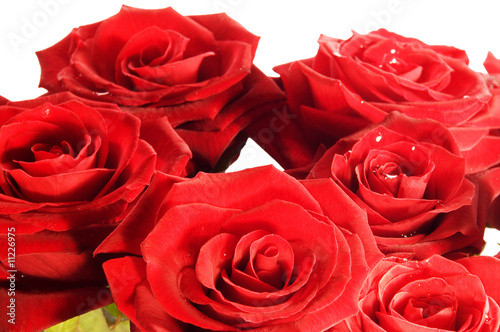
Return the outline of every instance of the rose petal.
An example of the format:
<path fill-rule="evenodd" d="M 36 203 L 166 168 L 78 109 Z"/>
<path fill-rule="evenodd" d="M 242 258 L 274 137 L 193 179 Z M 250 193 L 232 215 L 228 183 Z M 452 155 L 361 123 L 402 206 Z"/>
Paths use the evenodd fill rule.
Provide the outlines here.
<path fill-rule="evenodd" d="M 151 26 L 131 37 L 120 51 L 117 57 L 115 66 L 115 82 L 124 86 L 128 85 L 127 77 L 128 70 L 134 67 L 138 69 L 142 68 L 147 69 L 148 65 L 152 69 L 167 63 L 182 60 L 183 54 L 189 40 L 177 32 L 170 30 L 161 30 L 155 26 Z M 147 80 L 153 79 L 157 76 L 139 75 Z"/>
<path fill-rule="evenodd" d="M 141 208 L 133 209 L 127 217 L 121 222 L 120 226 L 113 231 L 112 235 L 106 238 L 99 246 L 96 250 L 95 254 L 104 253 L 127 253 L 135 255 L 141 255 L 140 245 L 157 223 L 155 210 L 157 211 L 171 187 L 176 183 L 185 180 L 182 178 L 171 176 L 158 172 L 154 176 L 148 189 L 145 193 L 139 200 Z M 133 221 L 135 220 L 141 220 L 140 224 Z"/>
<path fill-rule="evenodd" d="M 498 274 L 500 267 L 500 260 L 498 259 L 486 256 L 478 256 L 474 257 L 469 257 L 457 260 L 457 262 L 464 266 L 470 273 L 475 275 L 479 277 L 485 289 L 486 294 L 494 300 L 495 302 L 500 303 L 500 291 L 496 284 Z"/>
<path fill-rule="evenodd" d="M 40 331 L 67 320 L 71 318 L 102 307 L 111 304 L 113 300 L 107 288 L 101 287 L 84 287 L 55 289 L 51 288 L 33 289 L 24 289 L 18 288 L 15 290 L 15 331 Z M 7 288 L 0 288 L 0 304 L 6 308 L 11 303 L 7 302 L 14 298 L 9 296 Z M 7 321 L 11 318 L 5 314 L 0 317 L 0 323 L 2 327 L 14 326 Z M 32 318 L 37 316 L 37 320 Z"/>
<path fill-rule="evenodd" d="M 134 307 L 137 311 L 136 315 L 138 324 L 144 331 L 173 332 L 179 332 L 184 331 L 188 328 L 183 323 L 176 320 L 166 313 L 158 303 L 149 286 L 147 280 L 144 280 L 136 286 L 135 295 Z"/>
<path fill-rule="evenodd" d="M 157 155 L 156 164 L 156 169 L 167 174 L 182 176 L 187 175 L 187 164 L 192 155 L 191 151 L 185 141 L 180 138 L 173 129 L 166 116 L 155 120 L 145 120 L 141 121 L 141 137 L 153 147 Z"/>
<path fill-rule="evenodd" d="M 237 244 L 238 238 L 232 234 L 226 233 L 221 233 L 210 239 L 200 248 L 195 268 L 197 280 L 205 287 L 209 289 L 216 289 L 216 284 L 220 277 L 221 271 L 227 269 L 233 257 L 234 250 Z"/>
<path fill-rule="evenodd" d="M 96 30 L 93 42 L 92 56 L 99 74 L 111 81 L 113 77 L 112 69 L 116 68 L 114 62 L 123 46 L 132 37 L 139 32 L 151 26 L 157 26 L 159 29 L 181 31 L 183 36 L 187 37 L 192 41 L 186 50 L 186 55 L 189 56 L 207 51 L 215 49 L 215 41 L 210 31 L 206 29 L 190 19 L 179 14 L 171 8 L 159 9 L 154 11 L 123 6 L 119 13 L 103 21 Z M 134 25 L 129 25 L 129 20 L 132 15 L 134 18 Z M 116 28 L 119 27 L 118 34 Z M 94 61 L 98 59 L 103 61 Z M 168 20 L 164 19 L 168 16 Z"/>
<path fill-rule="evenodd" d="M 217 206 L 245 210 L 258 206 L 268 201 L 275 199 L 283 200 L 295 203 L 311 211 L 322 212 L 315 199 L 308 193 L 306 189 L 290 176 L 278 170 L 273 166 L 264 166 L 252 169 L 244 173 L 238 173 L 218 174 L 208 175 L 204 173 L 198 173 L 196 177 L 187 185 L 180 184 L 173 187 L 170 195 L 169 202 L 171 206 L 192 203 L 190 202 L 216 204 Z M 208 183 L 217 183 L 217 187 L 225 189 L 215 192 L 207 192 L 205 189 Z M 235 192 L 241 192 L 241 188 L 245 188 L 245 198 L 232 194 Z M 259 178 L 259 182 L 254 180 Z"/>
<path fill-rule="evenodd" d="M 43 177 L 33 177 L 20 170 L 12 170 L 8 172 L 12 179 L 12 183 L 20 188 L 20 194 L 24 199 L 34 202 L 76 202 L 89 201 L 93 200 L 102 189 L 109 182 L 115 170 L 97 169 L 82 171 Z"/>
<path fill-rule="evenodd" d="M 117 258 L 106 261 L 103 265 L 107 280 L 108 280 L 113 298 L 119 310 L 125 314 L 132 322 L 137 323 L 135 303 L 136 291 L 137 286 L 146 280 L 146 265 L 142 259 L 138 257 L 126 256 L 127 257 Z"/>

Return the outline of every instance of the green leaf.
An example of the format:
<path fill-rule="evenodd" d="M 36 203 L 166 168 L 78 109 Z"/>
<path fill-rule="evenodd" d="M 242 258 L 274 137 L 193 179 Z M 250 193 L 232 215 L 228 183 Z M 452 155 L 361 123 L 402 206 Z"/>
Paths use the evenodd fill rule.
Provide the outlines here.
<path fill-rule="evenodd" d="M 92 311 L 80 316 L 72 318 L 66 321 L 45 330 L 45 332 L 105 332 L 109 331 L 114 332 L 130 332 L 129 322 L 124 315 L 112 306 L 107 306 L 111 308 L 106 307 L 106 311 L 114 313 L 116 312 L 116 317 L 120 320 L 109 328 L 103 309 L 100 309 Z"/>
<path fill-rule="evenodd" d="M 121 322 L 117 325 L 113 327 L 110 331 L 115 332 L 129 332 L 130 330 L 130 322 L 127 318 L 127 320 Z"/>
<path fill-rule="evenodd" d="M 79 317 L 75 317 L 68 320 L 50 328 L 45 330 L 45 332 L 73 332 L 77 330 L 79 319 Z"/>
<path fill-rule="evenodd" d="M 81 316 L 79 321 L 78 328 L 75 332 L 98 332 L 109 331 L 108 325 L 102 310 L 95 310 L 85 314 Z"/>
<path fill-rule="evenodd" d="M 103 308 L 106 310 L 110 313 L 115 317 L 118 317 L 121 313 L 116 306 L 116 305 L 117 304 L 113 303 Z"/>

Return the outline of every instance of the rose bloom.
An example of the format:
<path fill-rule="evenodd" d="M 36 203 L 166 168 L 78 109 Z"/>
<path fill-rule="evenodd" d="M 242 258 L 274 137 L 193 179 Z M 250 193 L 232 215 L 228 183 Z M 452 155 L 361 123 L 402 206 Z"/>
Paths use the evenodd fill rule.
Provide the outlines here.
<path fill-rule="evenodd" d="M 282 104 L 285 96 L 279 87 L 252 64 L 259 38 L 249 32 L 225 14 L 182 16 L 171 8 L 148 10 L 123 6 L 119 13 L 102 21 L 77 28 L 55 45 L 37 53 L 41 66 L 41 78 L 40 85 L 50 92 L 69 91 L 88 99 L 116 103 L 123 109 L 143 119 L 153 119 L 167 116 L 172 126 L 188 144 L 193 152 L 196 169 L 217 170 L 224 169 L 241 148 L 246 138 L 240 133 L 249 123 Z"/>
<path fill-rule="evenodd" d="M 15 298 L 16 325 L 5 322 L 11 318 L 3 313 L 0 319 L 0 325 L 14 328 L 20 331 L 38 331 L 77 315 L 112 302 L 102 268 L 102 260 L 93 258 L 93 252 L 129 211 L 149 184 L 154 173 L 158 169 L 177 175 L 184 175 L 191 152 L 167 123 L 148 124 L 112 105 L 97 103 L 84 104 L 68 92 L 20 102 L 5 102 L 0 108 L 0 222 L 2 226 L 0 230 L 1 247 L 0 254 L 0 300 L 2 308 L 6 308 L 11 298 Z M 164 148 L 157 152 L 152 148 L 159 143 L 152 140 L 150 144 L 140 136 L 144 126 L 147 132 L 169 147 L 168 153 Z M 12 269 L 16 278 L 13 288 L 12 284 Z"/>
<path fill-rule="evenodd" d="M 405 253 L 416 259 L 422 259 L 435 254 L 443 254 L 458 250 L 470 251 L 477 254 L 482 248 L 485 225 L 484 217 L 486 206 L 477 203 L 474 184 L 465 177 L 465 161 L 460 155 L 460 151 L 452 134 L 442 125 L 432 120 L 413 119 L 393 111 L 383 122 L 370 126 L 359 132 L 340 140 L 323 155 L 310 172 L 308 178 L 333 178 L 355 202 L 367 212 L 370 225 L 381 251 L 387 254 L 394 253 Z"/>
<path fill-rule="evenodd" d="M 497 159 L 497 156 L 500 155 L 500 128 L 495 130 L 484 131 L 482 134 L 484 136 L 483 141 L 489 140 L 492 144 L 484 145 L 482 152 L 484 157 L 477 159 L 482 160 L 489 158 L 489 169 L 477 175 L 480 180 L 483 196 L 482 201 L 486 204 L 491 203 L 488 219 L 488 225 L 495 228 L 500 229 L 500 164 Z M 484 63 L 488 73 L 488 85 L 493 96 L 491 102 L 492 108 L 500 104 L 500 61 L 491 53 L 489 53 Z"/>
<path fill-rule="evenodd" d="M 158 173 L 150 188 L 124 221 L 98 248 L 98 252 L 126 255 L 105 262 L 104 267 L 114 299 L 118 307 L 140 331 L 190 331 L 198 329 L 220 331 L 237 331 L 250 329 L 270 331 L 321 331 L 356 313 L 359 290 L 369 271 L 382 258 L 366 222 L 366 214 L 349 199 L 331 179 L 314 180 L 300 182 L 271 166 L 266 166 L 234 173 L 220 174 L 199 173 L 194 179 L 182 179 Z"/>
<path fill-rule="evenodd" d="M 329 331 L 357 332 L 364 331 L 384 332 L 431 331 L 495 332 L 500 330 L 500 293 L 498 289 L 498 273 L 500 273 L 500 260 L 493 257 L 482 256 L 470 257 L 454 261 L 438 256 L 433 256 L 423 261 L 401 261 L 390 259 L 381 261 L 370 274 L 359 302 L 360 311 L 358 315 L 343 322 Z"/>
<path fill-rule="evenodd" d="M 401 36 L 382 29 L 364 35 L 356 33 L 346 41 L 322 35 L 319 39 L 319 49 L 315 57 L 280 65 L 274 68 L 279 75 L 287 95 L 290 111 L 295 117 L 293 124 L 281 133 L 279 139 L 261 143 L 286 169 L 304 166 L 312 160 L 319 145 L 330 147 L 339 139 L 355 132 L 372 123 L 379 123 L 390 112 L 397 111 L 415 118 L 431 118 L 449 127 L 461 128 L 456 133 L 465 151 L 477 146 L 480 150 L 471 157 L 467 166 L 468 173 L 474 173 L 484 168 L 482 159 L 491 157 L 481 156 L 484 146 L 480 144 L 482 132 L 474 129 L 495 126 L 500 127 L 500 109 L 489 110 L 488 103 L 491 97 L 483 75 L 469 68 L 466 52 L 453 47 L 428 45 L 418 40 Z M 292 146 L 302 153 L 289 153 Z M 494 146 L 490 141 L 483 144 Z M 253 138 L 258 141 L 259 137 L 254 134 Z"/>

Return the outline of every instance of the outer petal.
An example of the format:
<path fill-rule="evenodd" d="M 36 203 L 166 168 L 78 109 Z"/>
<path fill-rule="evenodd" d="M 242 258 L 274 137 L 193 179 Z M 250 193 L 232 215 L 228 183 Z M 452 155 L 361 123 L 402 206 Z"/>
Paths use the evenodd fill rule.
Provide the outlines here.
<path fill-rule="evenodd" d="M 470 257 L 464 258 L 457 260 L 457 262 L 464 266 L 471 274 L 478 276 L 481 280 L 484 286 L 486 294 L 494 300 L 498 304 L 500 304 L 500 290 L 497 283 L 498 281 L 498 276 L 500 272 L 500 261 L 498 258 L 485 256 L 474 256 Z"/>
<path fill-rule="evenodd" d="M 84 40 L 94 35 L 96 30 L 100 26 L 100 22 L 83 26 L 72 30 L 72 32 L 63 39 L 50 48 L 36 52 L 38 58 L 41 65 L 41 72 L 40 87 L 43 87 L 50 91 L 55 91 L 57 92 L 65 90 L 58 79 L 58 74 L 65 68 L 70 65 L 70 60 L 67 54 L 71 54 L 80 40 Z"/>
<path fill-rule="evenodd" d="M 136 315 L 135 302 L 136 292 L 137 286 L 146 280 L 145 267 L 146 267 L 144 262 L 140 257 L 127 257 L 112 259 L 104 263 L 103 267 L 115 302 L 120 311 L 124 313 L 134 324 L 138 324 Z"/>
<path fill-rule="evenodd" d="M 152 146 L 157 155 L 156 166 L 156 170 L 169 174 L 180 176 L 186 176 L 188 171 L 186 170 L 187 164 L 192 155 L 191 151 L 185 141 L 182 140 L 172 128 L 166 117 L 165 117 L 154 120 L 143 120 L 141 123 L 141 137 Z"/>
<path fill-rule="evenodd" d="M 216 13 L 218 14 L 192 16 L 189 17 L 212 32 L 216 40 L 239 40 L 252 45 L 252 59 L 255 54 L 258 42 L 260 38 L 254 35 L 248 31 L 238 23 L 232 19 L 225 13 Z"/>
<path fill-rule="evenodd" d="M 132 210 L 116 229 L 102 242 L 96 250 L 94 254 L 107 253 L 124 253 L 141 256 L 140 245 L 142 242 L 153 229 L 158 221 L 157 212 L 169 192 L 174 184 L 188 180 L 158 172 L 153 178 L 149 188 L 136 204 L 139 206 Z"/>
<path fill-rule="evenodd" d="M 362 240 L 363 244 L 364 254 L 368 267 L 372 268 L 383 256 L 377 247 L 368 224 L 366 213 L 353 201 L 345 194 L 343 190 L 330 179 L 320 179 L 316 180 L 305 180 L 301 182 L 315 198 L 321 206 L 324 214 L 330 218 L 334 224 L 345 229 L 348 232 L 356 235 Z M 332 203 L 331 197 L 336 197 L 336 202 Z"/>
<path fill-rule="evenodd" d="M 56 280 L 63 280 L 67 282 L 104 281 L 101 266 L 102 260 L 93 260 L 91 251 L 117 226 L 113 225 L 100 225 L 63 232 L 42 231 L 32 234 L 22 234 L 18 230 L 14 231 L 16 242 L 16 268 L 20 273 L 34 277 Z M 7 231 L 0 236 L 4 241 L 2 246 L 3 252 L 0 256 L 2 264 L 8 267 L 9 257 L 7 247 Z M 11 222 L 9 226 L 13 227 Z"/>
<path fill-rule="evenodd" d="M 220 207 L 227 208 L 245 210 L 258 206 L 274 199 L 282 200 L 298 204 L 308 210 L 321 213 L 321 209 L 318 203 L 302 185 L 290 176 L 278 170 L 273 166 L 265 166 L 247 170 L 244 172 L 239 172 L 223 174 L 210 174 L 200 173 L 191 181 L 175 185 L 172 189 L 169 195 L 169 199 L 166 203 L 163 208 L 166 209 L 173 206 L 194 203 L 205 203 Z M 215 188 L 221 188 L 216 191 L 208 191 L 205 189 L 213 186 Z M 244 196 L 235 195 L 236 192 L 240 193 L 244 192 Z"/>
<path fill-rule="evenodd" d="M 0 325 L 10 331 L 20 331 L 24 332 L 33 331 L 40 331 L 62 322 L 75 316 L 81 315 L 86 312 L 100 308 L 112 303 L 113 300 L 108 288 L 100 287 L 89 287 L 35 289 L 27 290 L 16 288 L 15 292 L 15 296 L 9 296 L 8 288 L 1 287 L 0 290 L 0 303 L 3 308 L 7 308 L 10 303 L 11 299 L 15 299 L 15 324 L 11 324 L 8 320 L 12 318 L 5 313 L 0 317 Z"/>

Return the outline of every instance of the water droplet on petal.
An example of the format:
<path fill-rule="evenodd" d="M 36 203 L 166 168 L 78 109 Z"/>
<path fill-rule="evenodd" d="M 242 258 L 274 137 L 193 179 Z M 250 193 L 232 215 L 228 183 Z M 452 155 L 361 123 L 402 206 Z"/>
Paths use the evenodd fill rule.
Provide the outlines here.
<path fill-rule="evenodd" d="M 391 49 L 390 52 L 391 54 L 395 54 L 396 52 L 396 50 L 395 49 Z"/>
<path fill-rule="evenodd" d="M 412 146 L 411 150 L 414 151 L 415 151 L 416 147 L 414 146 Z"/>
<path fill-rule="evenodd" d="M 382 139 L 382 135 L 379 131 L 377 138 L 376 136 L 375 140 L 377 143 L 381 141 Z"/>
<path fill-rule="evenodd" d="M 464 99 L 470 98 L 470 96 L 468 95 L 464 95 L 463 98 Z"/>

